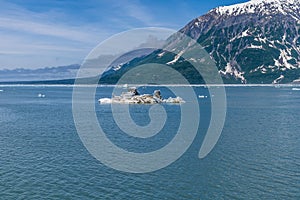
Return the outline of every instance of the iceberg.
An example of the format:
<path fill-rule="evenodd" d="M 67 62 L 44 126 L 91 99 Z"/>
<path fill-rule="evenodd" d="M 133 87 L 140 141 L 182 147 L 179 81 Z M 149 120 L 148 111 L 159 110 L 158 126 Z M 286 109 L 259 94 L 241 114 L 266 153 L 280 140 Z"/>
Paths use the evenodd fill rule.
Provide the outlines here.
<path fill-rule="evenodd" d="M 292 88 L 293 91 L 300 91 L 300 88 Z"/>
<path fill-rule="evenodd" d="M 174 97 L 176 98 L 171 97 L 164 99 L 162 98 L 160 90 L 155 90 L 152 95 L 150 94 L 139 94 L 139 93 L 136 88 L 131 88 L 127 91 L 129 92 L 124 92 L 119 96 L 114 96 L 111 98 L 101 98 L 97 101 L 101 104 L 150 104 L 167 103 L 178 104 L 185 103 L 185 101 L 180 97 Z"/>
<path fill-rule="evenodd" d="M 42 93 L 38 94 L 38 97 L 41 98 L 45 98 L 46 97 L 45 94 L 40 94 Z"/>

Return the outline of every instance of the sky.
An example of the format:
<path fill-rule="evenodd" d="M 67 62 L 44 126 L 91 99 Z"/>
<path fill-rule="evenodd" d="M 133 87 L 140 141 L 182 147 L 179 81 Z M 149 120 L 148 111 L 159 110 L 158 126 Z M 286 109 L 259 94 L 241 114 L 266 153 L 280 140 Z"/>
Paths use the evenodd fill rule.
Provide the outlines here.
<path fill-rule="evenodd" d="M 113 35 L 118 33 L 136 28 L 155 27 L 168 28 L 178 30 L 183 27 L 190 21 L 195 18 L 204 14 L 215 7 L 245 2 L 248 0 L 156 0 L 76 0 L 0 0 L 0 70 L 21 68 L 32 69 L 67 65 L 72 64 L 80 64 L 92 49 L 101 42 Z"/>

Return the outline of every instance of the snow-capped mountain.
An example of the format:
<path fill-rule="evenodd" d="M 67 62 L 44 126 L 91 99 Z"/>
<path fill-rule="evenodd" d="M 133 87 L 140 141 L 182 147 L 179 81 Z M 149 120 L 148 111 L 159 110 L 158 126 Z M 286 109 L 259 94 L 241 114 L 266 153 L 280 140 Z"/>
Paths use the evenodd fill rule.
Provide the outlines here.
<path fill-rule="evenodd" d="M 281 14 L 285 14 L 283 15 L 289 14 L 295 18 L 297 21 L 299 18 L 299 7 L 296 6 L 300 2 L 296 0 L 251 0 L 251 1 L 244 3 L 228 6 L 224 6 L 216 8 L 218 9 L 214 9 L 218 14 L 223 15 L 225 15 L 224 14 L 237 16 L 243 14 L 249 14 L 249 13 L 262 15 Z"/>
<path fill-rule="evenodd" d="M 299 77 L 300 59 L 300 1 L 296 0 L 253 0 L 248 2 L 229 6 L 224 6 L 213 9 L 205 15 L 195 19 L 180 31 L 198 40 L 215 60 L 221 74 L 226 77 L 236 79 L 243 83 L 269 83 L 290 82 Z"/>
<path fill-rule="evenodd" d="M 225 83 L 289 83 L 299 79 L 300 75 L 300 0 L 253 0 L 244 3 L 228 6 L 224 6 L 213 9 L 206 14 L 193 20 L 179 31 L 198 41 L 205 49 L 214 60 Z M 188 62 L 180 58 L 180 55 L 169 55 L 171 54 L 161 50 L 153 53 L 145 58 L 129 63 L 123 69 L 119 70 L 119 76 L 129 68 L 142 63 L 149 63 L 153 62 L 165 64 L 175 68 L 187 77 L 191 77 L 195 74 Z M 179 43 L 179 40 L 171 39 L 168 45 L 175 46 Z M 192 83 L 203 83 L 203 81 L 193 77 Z M 186 48 L 179 47 L 181 52 L 184 52 Z"/>

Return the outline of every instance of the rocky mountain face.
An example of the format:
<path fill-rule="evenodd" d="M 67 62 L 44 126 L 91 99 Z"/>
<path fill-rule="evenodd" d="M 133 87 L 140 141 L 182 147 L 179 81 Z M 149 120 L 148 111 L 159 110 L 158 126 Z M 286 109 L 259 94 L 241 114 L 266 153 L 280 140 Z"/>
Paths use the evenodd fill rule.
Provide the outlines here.
<path fill-rule="evenodd" d="M 218 7 L 210 11 L 206 14 L 193 20 L 179 31 L 196 40 L 203 46 L 210 56 L 215 62 L 220 74 L 221 74 L 225 83 L 285 83 L 298 82 L 300 77 L 300 0 L 253 0 L 248 2 L 229 6 Z M 123 66 L 115 75 L 116 78 L 135 65 L 148 62 L 154 62 L 166 64 L 176 69 L 188 77 L 194 74 L 188 62 L 178 58 L 178 56 L 159 50 L 147 56 L 130 62 Z M 195 76 L 191 83 L 201 83 L 204 81 Z M 179 42 L 176 40 L 170 40 L 170 46 L 175 45 L 171 42 Z"/>
<path fill-rule="evenodd" d="M 180 31 L 196 39 L 204 47 L 215 61 L 220 73 L 225 77 L 229 79 L 234 79 L 242 83 L 281 83 L 291 82 L 300 77 L 300 2 L 297 0 L 252 0 L 252 1 L 236 5 L 220 7 L 212 10 L 205 15 L 195 19 Z"/>

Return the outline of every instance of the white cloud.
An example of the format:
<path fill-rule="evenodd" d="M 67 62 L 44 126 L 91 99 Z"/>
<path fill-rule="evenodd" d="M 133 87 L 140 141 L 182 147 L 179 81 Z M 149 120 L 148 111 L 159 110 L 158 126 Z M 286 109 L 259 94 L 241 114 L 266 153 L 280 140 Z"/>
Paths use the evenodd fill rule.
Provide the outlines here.
<path fill-rule="evenodd" d="M 120 22 L 120 17 L 122 17 L 121 19 L 124 19 L 124 22 L 132 22 L 132 18 L 133 19 L 140 23 L 141 26 L 157 26 L 161 25 L 159 22 L 155 21 L 155 17 L 154 17 L 152 12 L 139 1 L 137 0 L 121 0 L 123 1 L 115 0 L 109 0 L 110 4 L 117 10 L 116 17 L 118 18 L 114 21 L 118 21 Z"/>
<path fill-rule="evenodd" d="M 37 12 L 29 11 L 16 5 L 2 1 L 0 4 L 0 61 L 0 69 L 7 68 L 15 68 L 19 67 L 32 68 L 36 68 L 48 66 L 77 63 L 84 59 L 91 49 L 108 36 L 110 35 L 106 30 L 102 30 L 98 27 L 92 24 L 87 24 L 70 21 L 70 17 L 64 15 L 63 13 L 51 10 L 46 12 Z"/>
<path fill-rule="evenodd" d="M 139 21 L 143 23 L 147 26 L 149 26 L 153 25 L 153 18 L 149 11 L 143 6 L 138 2 L 135 2 L 121 1 L 122 3 L 122 7 L 126 14 L 131 17 L 134 18 Z"/>
<path fill-rule="evenodd" d="M 15 31 L 32 34 L 48 36 L 53 37 L 59 37 L 64 39 L 77 41 L 82 42 L 89 42 L 92 38 L 96 38 L 94 34 L 89 32 L 85 32 L 86 27 L 79 27 L 77 28 L 73 27 L 69 27 L 62 25 L 58 24 L 54 24 L 30 21 L 17 19 L 8 18 L 0 17 L 0 29 L 3 29 L 7 31 Z"/>
<path fill-rule="evenodd" d="M 155 21 L 155 17 L 150 10 L 137 0 L 125 1 L 112 0 L 105 2 L 101 2 L 108 8 L 112 9 L 108 12 L 104 14 L 96 10 L 100 7 L 92 7 L 93 13 L 86 14 L 96 18 L 91 21 L 83 16 L 85 12 L 72 14 L 64 12 L 64 7 L 58 8 L 54 8 L 50 6 L 45 9 L 37 9 L 34 11 L 18 5 L 26 5 L 26 3 L 17 5 L 3 0 L 0 3 L 0 69 L 5 68 L 26 67 L 33 68 L 74 63 L 84 59 L 85 56 L 99 43 L 116 33 L 133 28 L 149 26 L 161 26 L 160 22 Z M 86 12 L 90 12 L 88 8 Z"/>

